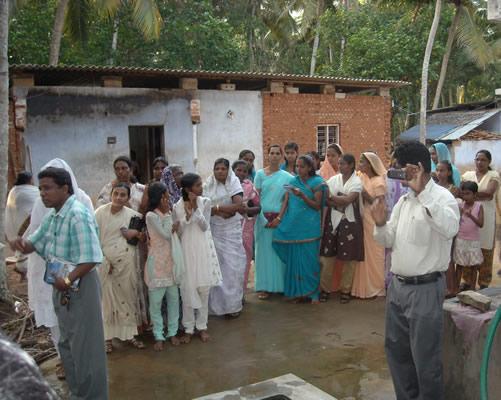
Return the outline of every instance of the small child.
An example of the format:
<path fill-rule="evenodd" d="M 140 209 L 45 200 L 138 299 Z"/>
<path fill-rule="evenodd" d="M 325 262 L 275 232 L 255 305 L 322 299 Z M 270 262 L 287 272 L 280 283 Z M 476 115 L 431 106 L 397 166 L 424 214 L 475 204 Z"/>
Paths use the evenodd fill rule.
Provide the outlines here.
<path fill-rule="evenodd" d="M 203 187 L 201 178 L 198 174 L 188 173 L 181 178 L 182 197 L 174 206 L 174 219 L 178 225 L 178 230 L 180 235 L 185 264 L 185 270 L 181 287 L 182 307 L 182 322 L 185 329 L 185 334 L 181 339 L 182 343 L 189 343 L 196 329 L 202 342 L 207 342 L 210 337 L 207 331 L 209 294 L 211 287 L 220 285 L 222 281 L 222 276 L 218 259 L 210 228 L 211 202 L 209 198 L 202 197 Z"/>
<path fill-rule="evenodd" d="M 259 195 L 252 182 L 248 178 L 249 164 L 243 160 L 238 160 L 233 163 L 232 168 L 235 174 L 239 178 L 244 194 L 243 201 L 246 205 L 246 212 L 242 221 L 242 237 L 247 259 L 247 263 L 244 278 L 244 297 L 247 289 L 248 279 L 252 261 L 254 256 L 254 227 L 255 221 L 254 217 L 261 211 Z"/>
<path fill-rule="evenodd" d="M 153 348 L 157 351 L 163 350 L 163 342 L 166 340 L 163 333 L 163 320 L 161 311 L 162 301 L 165 295 L 167 299 L 168 327 L 166 334 L 173 346 L 180 345 L 180 341 L 176 336 L 178 330 L 179 310 L 179 291 L 178 287 L 180 272 L 183 262 L 179 252 L 173 249 L 174 236 L 176 233 L 178 224 L 173 224 L 170 207 L 169 196 L 166 185 L 157 181 L 148 187 L 148 207 L 149 211 L 146 215 L 146 223 L 149 236 L 149 247 L 147 263 L 145 267 L 144 278 L 149 290 L 149 310 L 151 319 L 153 323 L 153 332 L 156 342 Z"/>
<path fill-rule="evenodd" d="M 479 265 L 483 263 L 483 257 L 480 245 L 480 229 L 483 225 L 484 221 L 484 215 L 483 208 L 480 202 L 474 200 L 478 191 L 478 186 L 475 182 L 469 181 L 463 181 L 460 186 L 462 202 L 459 205 L 461 214 L 459 231 L 455 241 L 453 256 L 454 261 L 456 264 L 456 282 L 461 282 L 461 276 L 465 282 L 461 285 L 460 290 L 475 290 Z"/>

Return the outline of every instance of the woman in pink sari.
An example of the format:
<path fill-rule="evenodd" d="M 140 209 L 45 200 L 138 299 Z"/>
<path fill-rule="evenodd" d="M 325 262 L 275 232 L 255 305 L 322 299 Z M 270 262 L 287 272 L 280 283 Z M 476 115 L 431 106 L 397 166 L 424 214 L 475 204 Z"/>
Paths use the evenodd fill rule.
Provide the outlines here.
<path fill-rule="evenodd" d="M 243 160 L 238 160 L 233 163 L 232 168 L 235 174 L 240 180 L 244 195 L 243 196 L 243 203 L 246 204 L 247 210 L 242 221 L 242 237 L 244 248 L 246 253 L 247 261 L 244 278 L 244 295 L 247 288 L 248 281 L 248 277 L 254 253 L 254 225 L 255 221 L 254 216 L 258 214 L 261 211 L 259 195 L 252 182 L 248 179 L 249 163 Z"/>
<path fill-rule="evenodd" d="M 375 153 L 369 152 L 364 152 L 361 156 L 359 165 L 360 175 L 363 185 L 362 197 L 363 199 L 363 208 L 364 244 L 365 260 L 356 267 L 353 282 L 351 296 L 362 298 L 369 298 L 385 295 L 385 254 L 384 247 L 377 243 L 373 237 L 374 223 L 370 209 L 372 203 L 379 198 L 385 202 L 386 186 L 386 169 L 381 160 Z"/>

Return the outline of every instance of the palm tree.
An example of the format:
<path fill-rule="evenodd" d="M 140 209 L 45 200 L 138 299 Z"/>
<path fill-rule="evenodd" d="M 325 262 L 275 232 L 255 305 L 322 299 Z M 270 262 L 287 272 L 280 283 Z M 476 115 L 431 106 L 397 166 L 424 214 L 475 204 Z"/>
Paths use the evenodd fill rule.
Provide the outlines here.
<path fill-rule="evenodd" d="M 5 235 L 4 224 L 4 208 L 7 192 L 8 160 L 8 145 L 9 141 L 8 122 L 8 93 L 9 89 L 8 68 L 8 32 L 9 10 L 9 0 L 0 0 L 0 203 L 2 206 L 0 208 L 0 300 L 7 300 L 8 296 L 6 266 L 4 260 L 3 252 Z"/>
<path fill-rule="evenodd" d="M 423 62 L 421 82 L 420 116 L 420 125 L 419 134 L 420 142 L 424 144 L 426 141 L 426 122 L 427 100 L 428 82 L 429 64 L 437 30 L 440 18 L 442 4 L 442 0 L 436 0 L 434 16 L 431 28 L 429 34 L 424 56 Z"/>
<path fill-rule="evenodd" d="M 454 0 L 455 11 L 453 20 L 449 29 L 445 52 L 443 56 L 440 74 L 435 93 L 432 109 L 437 109 L 441 95 L 447 72 L 448 64 L 453 48 L 455 38 L 459 45 L 463 47 L 469 57 L 479 68 L 484 69 L 495 60 L 492 49 L 484 38 L 482 33 L 478 28 L 474 15 L 474 6 L 467 0 Z"/>
<path fill-rule="evenodd" d="M 96 7 L 98 11 L 113 19 L 120 7 L 127 5 L 132 6 L 133 12 L 133 19 L 144 35 L 148 39 L 157 38 L 159 37 L 162 20 L 157 6 L 155 0 L 59 0 L 58 3 L 51 38 L 49 61 L 49 65 L 57 65 L 59 60 L 61 39 L 65 28 L 71 38 L 78 40 L 85 40 L 87 32 L 87 24 L 89 13 L 92 7 Z"/>

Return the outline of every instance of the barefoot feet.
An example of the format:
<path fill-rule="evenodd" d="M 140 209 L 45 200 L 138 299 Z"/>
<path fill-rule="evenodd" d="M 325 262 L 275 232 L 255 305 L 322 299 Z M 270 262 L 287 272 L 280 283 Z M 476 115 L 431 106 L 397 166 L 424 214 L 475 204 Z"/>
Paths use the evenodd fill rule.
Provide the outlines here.
<path fill-rule="evenodd" d="M 156 341 L 154 345 L 154 350 L 158 352 L 163 350 L 163 341 Z"/>
<path fill-rule="evenodd" d="M 210 339 L 210 336 L 206 330 L 203 330 L 199 331 L 199 336 L 202 342 L 205 343 Z"/>

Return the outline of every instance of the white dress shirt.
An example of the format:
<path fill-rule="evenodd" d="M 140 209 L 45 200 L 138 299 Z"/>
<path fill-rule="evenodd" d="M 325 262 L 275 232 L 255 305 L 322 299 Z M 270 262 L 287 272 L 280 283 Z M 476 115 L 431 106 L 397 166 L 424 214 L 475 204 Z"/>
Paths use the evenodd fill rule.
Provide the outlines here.
<path fill-rule="evenodd" d="M 374 226 L 374 238 L 387 248 L 392 248 L 391 272 L 404 276 L 416 276 L 438 271 L 446 271 L 450 260 L 452 240 L 458 232 L 460 216 L 457 202 L 451 193 L 445 188 L 437 185 L 431 178 L 421 193 L 417 196 L 412 190 L 400 198 L 393 210 L 389 221 L 382 227 Z"/>

